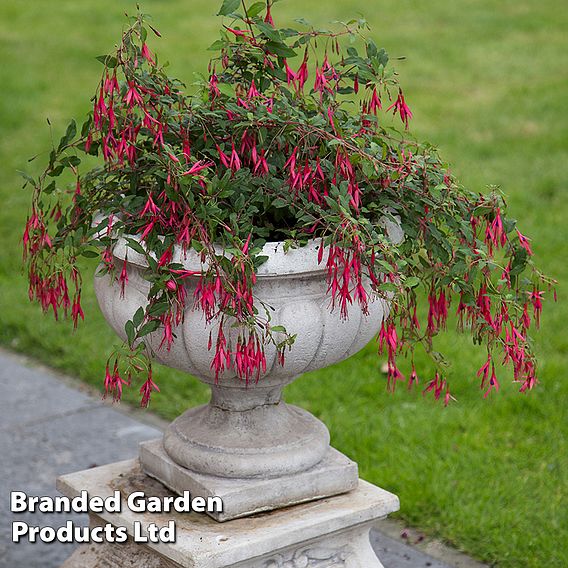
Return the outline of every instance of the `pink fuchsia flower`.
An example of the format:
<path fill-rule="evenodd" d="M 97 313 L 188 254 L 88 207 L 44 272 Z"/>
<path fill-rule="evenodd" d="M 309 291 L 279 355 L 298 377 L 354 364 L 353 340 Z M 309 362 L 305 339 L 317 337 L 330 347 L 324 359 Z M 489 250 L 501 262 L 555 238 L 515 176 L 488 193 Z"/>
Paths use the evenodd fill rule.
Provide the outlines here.
<path fill-rule="evenodd" d="M 487 398 L 492 390 L 498 391 L 500 387 L 500 386 L 495 373 L 495 367 L 493 363 L 492 366 L 491 376 L 489 380 L 489 385 L 485 393 L 484 394 L 484 398 Z"/>
<path fill-rule="evenodd" d="M 79 292 L 74 299 L 71 312 L 74 328 L 77 328 L 79 318 L 84 321 L 84 314 L 81 305 L 81 295 Z"/>
<path fill-rule="evenodd" d="M 419 383 L 419 378 L 415 368 L 413 364 L 411 373 L 409 376 L 408 386 L 408 390 L 412 389 L 414 385 L 418 385 Z"/>
<path fill-rule="evenodd" d="M 370 112 L 376 114 L 378 110 L 382 109 L 382 105 L 376 89 L 374 87 L 371 99 L 369 104 L 369 108 Z"/>
<path fill-rule="evenodd" d="M 252 98 L 260 96 L 260 93 L 257 88 L 255 84 L 254 79 L 251 83 L 251 85 L 247 94 L 247 98 L 251 99 Z"/>
<path fill-rule="evenodd" d="M 249 31 L 243 30 L 235 29 L 225 26 L 225 29 L 233 34 L 238 37 L 241 37 L 247 40 L 249 40 Z"/>
<path fill-rule="evenodd" d="M 126 259 L 125 259 L 123 263 L 122 269 L 118 279 L 121 289 L 121 297 L 124 297 L 125 289 L 125 287 L 128 283 L 127 261 Z"/>
<path fill-rule="evenodd" d="M 149 49 L 146 43 L 144 42 L 141 50 L 141 54 L 143 58 L 147 60 L 150 64 L 154 66 L 155 65 L 155 61 L 152 54 Z"/>
<path fill-rule="evenodd" d="M 519 243 L 521 247 L 525 249 L 527 253 L 531 256 L 533 255 L 532 248 L 531 250 L 529 239 L 525 236 L 517 229 L 516 231 L 518 235 Z"/>
<path fill-rule="evenodd" d="M 290 68 L 287 61 L 285 61 L 285 66 L 287 81 L 288 85 L 292 84 L 296 81 L 297 77 L 296 73 Z"/>
<path fill-rule="evenodd" d="M 137 105 L 139 106 L 143 106 L 143 101 L 142 97 L 137 88 L 136 84 L 132 80 L 128 84 L 128 90 L 124 98 L 125 101 L 129 108 Z"/>
<path fill-rule="evenodd" d="M 152 377 L 152 369 L 150 368 L 148 372 L 148 377 L 142 386 L 139 391 L 142 396 L 141 402 L 141 406 L 147 407 L 150 401 L 151 395 L 153 391 L 161 392 L 157 385 L 153 382 Z"/>
<path fill-rule="evenodd" d="M 529 298 L 532 303 L 536 324 L 538 328 L 540 324 L 540 316 L 543 308 L 542 301 L 544 292 L 536 289 L 529 294 Z"/>
<path fill-rule="evenodd" d="M 212 167 L 214 164 L 213 162 L 206 162 L 202 160 L 200 160 L 193 164 L 191 168 L 181 174 L 185 176 L 190 175 L 195 175 L 199 173 L 205 169 Z"/>
<path fill-rule="evenodd" d="M 402 90 L 399 90 L 398 96 L 396 100 L 392 105 L 388 107 L 387 111 L 393 110 L 393 114 L 399 113 L 401 119 L 404 123 L 407 129 L 408 127 L 408 120 L 413 116 L 411 111 L 406 103 Z"/>
<path fill-rule="evenodd" d="M 271 4 L 268 0 L 267 5 L 266 14 L 264 20 L 264 22 L 270 24 L 273 28 L 274 26 L 274 22 L 273 18 L 271 14 Z"/>

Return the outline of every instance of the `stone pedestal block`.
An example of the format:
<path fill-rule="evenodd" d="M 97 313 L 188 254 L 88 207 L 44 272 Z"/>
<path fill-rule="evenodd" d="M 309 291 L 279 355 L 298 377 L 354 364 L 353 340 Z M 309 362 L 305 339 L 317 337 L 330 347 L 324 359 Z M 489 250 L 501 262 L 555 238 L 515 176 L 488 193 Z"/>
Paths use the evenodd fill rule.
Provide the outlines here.
<path fill-rule="evenodd" d="M 319 463 L 305 471 L 276 478 L 252 478 L 248 479 L 220 477 L 198 473 L 180 466 L 169 457 L 164 448 L 161 440 L 153 440 L 140 444 L 140 462 L 145 473 L 155 478 L 176 493 L 182 494 L 184 490 L 189 490 L 192 496 L 199 496 L 203 497 L 218 496 L 223 500 L 224 508 L 222 512 L 208 513 L 217 521 L 221 522 L 256 513 L 275 509 L 346 492 L 355 489 L 358 484 L 358 465 L 330 446 L 324 457 Z"/>
<path fill-rule="evenodd" d="M 135 513 L 129 510 L 124 502 L 120 513 L 105 512 L 91 518 L 93 524 L 110 524 L 126 527 L 131 536 L 136 521 L 144 527 L 154 523 L 159 526 L 166 526 L 171 519 L 175 521 L 177 538 L 175 543 L 137 543 L 85 545 L 78 549 L 62 568 L 200 568 L 380 568 L 382 565 L 370 546 L 369 533 L 373 523 L 399 508 L 398 497 L 360 479 L 357 487 L 348 493 L 265 513 L 259 513 L 220 524 L 205 514 L 189 513 Z M 134 491 L 144 491 L 147 497 L 172 495 L 168 490 L 142 472 L 137 460 L 130 460 L 64 476 L 58 479 L 58 489 L 67 496 L 73 497 L 86 489 L 90 495 L 109 496 L 117 489 L 126 495 Z"/>

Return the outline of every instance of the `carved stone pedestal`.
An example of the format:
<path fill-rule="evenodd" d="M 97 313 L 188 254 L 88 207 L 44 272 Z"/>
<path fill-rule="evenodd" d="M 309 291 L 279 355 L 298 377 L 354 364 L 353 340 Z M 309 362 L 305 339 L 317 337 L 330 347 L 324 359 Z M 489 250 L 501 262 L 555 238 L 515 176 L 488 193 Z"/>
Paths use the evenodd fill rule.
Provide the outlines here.
<path fill-rule="evenodd" d="M 154 523 L 159 526 L 166 526 L 171 519 L 175 522 L 177 539 L 175 543 L 140 543 L 82 545 L 61 568 L 322 568 L 378 568 L 382 566 L 370 545 L 369 532 L 375 522 L 398 509 L 399 504 L 396 496 L 360 479 L 358 486 L 348 493 L 286 508 L 219 523 L 205 514 L 189 513 L 134 513 L 127 508 L 124 499 L 121 513 L 103 513 L 91 516 L 91 523 L 126 527 L 130 536 L 137 521 L 144 527 Z M 81 490 L 87 490 L 90 496 L 110 497 L 117 488 L 124 496 L 136 491 L 144 491 L 147 497 L 172 495 L 166 488 L 140 471 L 138 460 L 129 460 L 63 476 L 58 481 L 58 490 L 70 497 L 80 494 Z"/>

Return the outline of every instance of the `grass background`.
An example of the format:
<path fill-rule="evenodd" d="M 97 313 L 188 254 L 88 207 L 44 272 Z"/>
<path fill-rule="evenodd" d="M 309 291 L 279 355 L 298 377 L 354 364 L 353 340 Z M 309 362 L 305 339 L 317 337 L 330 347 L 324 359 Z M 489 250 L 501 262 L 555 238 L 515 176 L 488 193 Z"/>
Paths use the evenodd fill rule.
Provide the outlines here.
<path fill-rule="evenodd" d="M 287 389 L 287 400 L 305 407 L 324 420 L 332 432 L 332 443 L 359 463 L 361 476 L 400 495 L 402 519 L 485 561 L 501 567 L 568 567 L 568 386 L 566 375 L 568 346 L 566 293 L 568 265 L 567 197 L 568 151 L 568 6 L 557 0 L 376 0 L 335 0 L 331 2 L 288 0 L 276 6 L 278 21 L 301 17 L 320 24 L 365 12 L 377 43 L 394 56 L 407 56 L 397 65 L 408 101 L 414 113 L 413 133 L 438 145 L 458 176 L 468 186 L 483 192 L 488 183 L 500 185 L 506 191 L 512 215 L 520 219 L 522 229 L 534 238 L 533 247 L 543 270 L 559 279 L 559 304 L 547 304 L 536 348 L 541 360 L 541 384 L 529 396 L 519 395 L 511 384 L 485 402 L 473 377 L 484 356 L 464 338 L 450 332 L 437 343 L 454 363 L 449 377 L 458 402 L 447 408 L 400 388 L 394 395 L 386 393 L 373 344 L 344 363 L 301 379 Z M 109 51 L 119 37 L 124 10 L 134 11 L 134 1 L 2 0 L 0 8 L 0 343 L 101 386 L 104 362 L 116 339 L 99 314 L 89 281 L 85 294 L 87 323 L 73 335 L 68 324 L 55 323 L 27 301 L 19 241 L 31 194 L 21 190 L 18 168 L 36 173 L 41 164 L 26 164 L 27 158 L 49 146 L 49 132 L 45 119 L 49 116 L 57 138 L 71 117 L 83 118 L 102 68 L 93 57 Z M 206 0 L 146 0 L 143 5 L 165 38 L 152 44 L 171 65 L 171 73 L 191 84 L 193 72 L 205 70 L 208 46 L 217 35 L 217 3 Z M 169 419 L 208 397 L 196 380 L 161 367 L 156 374 L 163 393 L 155 397 L 152 410 Z M 427 361 L 419 360 L 426 373 Z"/>

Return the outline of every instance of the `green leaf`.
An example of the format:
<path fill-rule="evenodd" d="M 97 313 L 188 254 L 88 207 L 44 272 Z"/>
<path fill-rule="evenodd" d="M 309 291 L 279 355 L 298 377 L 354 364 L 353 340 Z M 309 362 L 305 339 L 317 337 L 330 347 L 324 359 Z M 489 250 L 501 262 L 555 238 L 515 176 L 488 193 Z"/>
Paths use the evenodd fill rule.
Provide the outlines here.
<path fill-rule="evenodd" d="M 419 278 L 413 276 L 408 278 L 405 281 L 405 286 L 408 288 L 412 288 L 417 286 L 421 283 L 420 282 Z"/>
<path fill-rule="evenodd" d="M 238 9 L 241 4 L 241 0 L 224 0 L 222 5 L 217 15 L 226 16 L 233 13 L 234 11 Z"/>
<path fill-rule="evenodd" d="M 284 199 L 280 197 L 273 199 L 272 205 L 273 207 L 280 208 L 285 208 L 289 206 L 289 201 Z"/>
<path fill-rule="evenodd" d="M 159 320 L 152 320 L 148 322 L 139 330 L 138 337 L 143 337 L 151 333 L 159 328 L 160 324 Z"/>
<path fill-rule="evenodd" d="M 125 330 L 127 337 L 129 345 L 132 345 L 135 335 L 135 327 L 133 321 L 129 320 L 128 320 L 125 325 Z"/>
<path fill-rule="evenodd" d="M 163 314 L 167 312 L 169 308 L 169 306 L 167 302 L 160 302 L 152 306 L 149 310 L 149 315 L 153 317 L 155 317 Z"/>
<path fill-rule="evenodd" d="M 247 9 L 247 15 L 249 18 L 253 18 L 260 14 L 265 8 L 267 3 L 263 2 L 256 2 Z"/>
<path fill-rule="evenodd" d="M 260 21 L 255 24 L 260 30 L 268 39 L 278 43 L 282 43 L 280 33 L 273 27 L 269 24 L 262 21 Z M 284 45 L 286 44 L 281 44 Z"/>
<path fill-rule="evenodd" d="M 116 58 L 116 57 L 109 55 L 102 55 L 95 58 L 104 65 L 109 68 L 114 68 L 117 66 L 118 62 Z"/>
<path fill-rule="evenodd" d="M 126 238 L 127 243 L 129 247 L 130 248 L 135 251 L 145 256 L 146 256 L 146 252 L 142 246 L 141 247 L 140 243 L 130 238 Z"/>
<path fill-rule="evenodd" d="M 283 43 L 281 42 L 270 41 L 265 45 L 271 52 L 282 57 L 294 57 L 298 54 L 292 49 Z"/>
<path fill-rule="evenodd" d="M 77 128 L 75 120 L 72 120 L 68 126 L 65 135 L 61 139 L 58 148 L 58 152 L 62 150 L 66 146 L 70 143 L 75 136 L 77 132 Z"/>
<path fill-rule="evenodd" d="M 226 96 L 233 98 L 235 97 L 235 89 L 233 85 L 226 83 L 218 83 L 217 87 L 218 87 L 219 91 Z"/>
<path fill-rule="evenodd" d="M 139 327 L 143 320 L 144 316 L 144 310 L 141 306 L 135 313 L 133 317 L 133 322 L 135 326 L 135 327 Z"/>
<path fill-rule="evenodd" d="M 94 258 L 99 256 L 99 254 L 97 251 L 91 250 L 85 250 L 81 253 L 83 257 L 90 258 Z"/>

